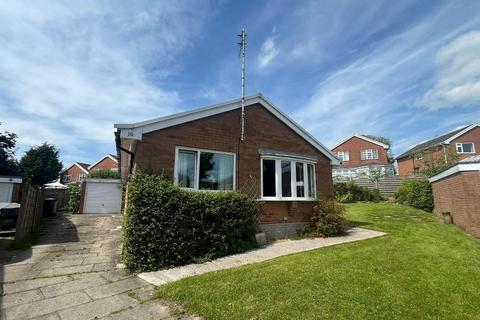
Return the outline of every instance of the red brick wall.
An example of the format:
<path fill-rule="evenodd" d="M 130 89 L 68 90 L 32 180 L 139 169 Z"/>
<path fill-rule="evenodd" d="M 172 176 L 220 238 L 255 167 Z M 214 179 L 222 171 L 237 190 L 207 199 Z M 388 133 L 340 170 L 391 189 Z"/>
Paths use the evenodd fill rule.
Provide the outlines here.
<path fill-rule="evenodd" d="M 89 171 L 95 170 L 98 169 L 118 169 L 118 163 L 112 160 L 111 158 L 107 157 L 92 167 Z"/>
<path fill-rule="evenodd" d="M 432 188 L 435 202 L 434 213 L 442 218 L 444 212 L 450 212 L 454 223 L 470 232 L 480 238 L 480 173 L 477 171 L 470 171 L 468 172 L 461 172 L 432 183 Z"/>
<path fill-rule="evenodd" d="M 375 164 L 388 165 L 388 159 L 387 150 L 382 147 L 378 145 L 356 137 L 352 137 L 352 138 L 343 143 L 332 150 L 335 153 L 344 151 L 348 151 L 350 159 L 349 161 L 342 161 L 342 165 L 339 167 L 347 167 L 363 165 Z M 365 150 L 368 149 L 378 149 L 379 158 L 370 160 L 361 160 L 361 150 Z"/>
<path fill-rule="evenodd" d="M 78 176 L 81 174 L 86 174 L 85 172 L 76 165 L 73 166 L 68 169 L 68 170 L 61 174 L 61 178 L 60 182 L 63 183 L 64 183 L 64 176 L 66 175 L 70 175 L 71 179 L 70 182 L 75 182 L 78 180 Z"/>
<path fill-rule="evenodd" d="M 480 128 L 476 127 L 470 131 L 454 140 L 450 144 L 446 146 L 447 154 L 456 153 L 456 143 L 465 142 L 470 142 L 474 144 L 475 154 L 457 154 L 459 160 L 475 155 L 480 155 Z M 413 175 L 415 171 L 425 167 L 421 160 L 415 160 L 410 157 L 406 157 L 401 159 L 397 160 L 399 174 L 404 176 Z M 443 148 L 444 147 L 440 146 L 432 152 L 432 157 L 441 161 L 443 161 L 445 156 Z"/>
<path fill-rule="evenodd" d="M 316 168 L 317 193 L 319 198 L 333 197 L 330 160 L 315 148 L 289 128 L 267 110 L 260 105 L 246 107 L 245 140 L 239 144 L 240 126 L 240 110 L 235 110 L 206 118 L 145 134 L 137 146 L 135 157 L 135 167 L 144 171 L 163 172 L 173 178 L 175 154 L 175 146 L 181 146 L 207 149 L 237 153 L 237 189 L 241 189 L 252 177 L 256 182 L 255 191 L 260 195 L 260 157 L 258 153 L 258 148 L 267 148 L 280 151 L 305 154 L 317 156 L 318 160 Z M 290 222 L 307 220 L 311 215 L 312 209 L 312 203 L 296 202 L 298 206 L 282 200 L 275 202 L 262 202 L 263 213 L 261 217 L 261 222 L 283 222 L 283 217 L 289 217 Z"/>

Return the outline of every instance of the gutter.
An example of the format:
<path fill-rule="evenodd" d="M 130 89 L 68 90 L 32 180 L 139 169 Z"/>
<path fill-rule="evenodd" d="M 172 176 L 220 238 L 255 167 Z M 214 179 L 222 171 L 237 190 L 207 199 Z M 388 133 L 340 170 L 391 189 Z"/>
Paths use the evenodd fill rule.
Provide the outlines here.
<path fill-rule="evenodd" d="M 120 131 L 120 129 L 116 129 L 118 130 L 114 133 L 115 135 L 115 139 L 116 145 L 119 164 L 120 171 L 121 169 L 121 153 L 118 151 L 122 151 L 125 152 L 130 155 L 129 173 L 131 174 L 133 170 L 134 156 L 134 152 L 131 151 L 121 146 Z"/>

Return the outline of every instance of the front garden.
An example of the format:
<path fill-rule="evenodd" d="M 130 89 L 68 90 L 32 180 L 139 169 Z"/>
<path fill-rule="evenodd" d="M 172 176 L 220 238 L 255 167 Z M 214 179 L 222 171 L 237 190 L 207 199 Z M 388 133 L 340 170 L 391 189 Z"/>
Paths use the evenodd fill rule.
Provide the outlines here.
<path fill-rule="evenodd" d="M 184 279 L 159 288 L 158 295 L 161 299 L 173 300 L 184 305 L 190 311 L 209 319 L 457 319 L 478 319 L 480 294 L 480 241 L 455 226 L 445 224 L 430 213 L 403 205 L 382 203 L 356 203 L 346 205 L 348 218 L 353 225 L 390 233 L 384 237 L 282 257 L 269 261 L 229 270 L 216 272 Z"/>

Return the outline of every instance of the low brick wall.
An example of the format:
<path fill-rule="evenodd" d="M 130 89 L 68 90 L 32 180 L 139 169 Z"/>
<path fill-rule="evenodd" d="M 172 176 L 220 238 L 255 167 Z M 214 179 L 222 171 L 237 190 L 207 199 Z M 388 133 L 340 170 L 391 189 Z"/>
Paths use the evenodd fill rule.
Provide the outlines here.
<path fill-rule="evenodd" d="M 303 230 L 308 223 L 302 222 L 293 222 L 291 223 L 279 223 L 259 224 L 258 229 L 266 234 L 267 240 L 272 240 L 285 239 L 286 237 L 298 234 L 298 232 Z"/>

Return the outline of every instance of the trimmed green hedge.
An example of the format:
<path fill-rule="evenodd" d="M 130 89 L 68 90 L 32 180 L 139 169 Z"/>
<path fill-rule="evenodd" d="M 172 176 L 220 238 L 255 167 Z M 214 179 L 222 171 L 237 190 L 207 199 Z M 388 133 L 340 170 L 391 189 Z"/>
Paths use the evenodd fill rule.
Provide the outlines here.
<path fill-rule="evenodd" d="M 351 181 L 346 182 L 338 182 L 334 184 L 334 189 L 335 199 L 339 202 L 344 203 L 348 203 L 360 201 L 379 202 L 384 200 L 384 198 L 381 194 L 378 189 L 370 189 L 358 186 Z"/>
<path fill-rule="evenodd" d="M 128 184 L 127 207 L 124 219 L 123 236 L 123 261 L 128 271 L 133 272 L 149 271 L 207 260 L 213 258 L 248 250 L 256 246 L 255 231 L 259 209 L 256 201 L 239 192 L 194 192 L 181 189 L 173 185 L 170 181 L 159 175 L 140 173 L 136 173 L 130 177 Z"/>
<path fill-rule="evenodd" d="M 395 195 L 396 200 L 400 203 L 404 204 L 427 211 L 432 212 L 434 204 L 431 185 L 428 180 L 416 179 L 410 180 L 405 180 L 401 186 L 398 190 Z"/>
<path fill-rule="evenodd" d="M 104 169 L 94 169 L 96 170 L 92 170 L 89 174 L 89 178 L 106 179 L 119 179 L 120 177 L 119 171 L 118 170 Z"/>

